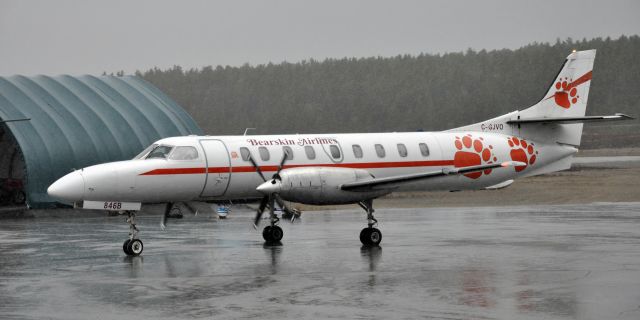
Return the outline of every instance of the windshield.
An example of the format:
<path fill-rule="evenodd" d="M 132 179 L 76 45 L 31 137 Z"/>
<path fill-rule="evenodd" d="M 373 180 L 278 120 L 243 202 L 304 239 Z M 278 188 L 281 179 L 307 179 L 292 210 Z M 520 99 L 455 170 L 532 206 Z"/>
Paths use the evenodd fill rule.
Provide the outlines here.
<path fill-rule="evenodd" d="M 189 146 L 178 146 L 178 148 L 177 146 L 171 155 L 170 155 L 169 159 L 174 160 L 194 160 L 198 158 L 198 153 L 195 147 Z"/>
<path fill-rule="evenodd" d="M 167 156 L 171 151 L 173 147 L 172 146 L 160 145 L 161 146 L 156 146 L 146 157 L 146 159 L 166 159 Z"/>
<path fill-rule="evenodd" d="M 143 159 L 150 151 L 156 147 L 157 147 L 157 144 L 153 144 L 151 145 L 143 150 L 143 151 L 133 158 L 134 160 L 139 159 Z"/>

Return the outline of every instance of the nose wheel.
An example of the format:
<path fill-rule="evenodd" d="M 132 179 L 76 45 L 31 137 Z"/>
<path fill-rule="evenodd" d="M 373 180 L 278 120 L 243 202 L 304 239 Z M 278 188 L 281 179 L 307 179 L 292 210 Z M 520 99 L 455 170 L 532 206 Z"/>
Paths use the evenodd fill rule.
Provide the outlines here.
<path fill-rule="evenodd" d="M 123 245 L 123 251 L 129 256 L 137 256 L 141 254 L 143 250 L 143 244 L 141 240 L 139 239 L 126 239 Z"/>
<path fill-rule="evenodd" d="M 123 251 L 129 256 L 139 256 L 143 251 L 144 246 L 142 241 L 138 238 L 138 234 L 139 230 L 136 226 L 135 219 L 135 212 L 131 211 L 126 211 L 128 216 L 126 220 L 129 225 L 130 230 L 129 235 L 129 239 L 125 240 L 123 244 Z"/>

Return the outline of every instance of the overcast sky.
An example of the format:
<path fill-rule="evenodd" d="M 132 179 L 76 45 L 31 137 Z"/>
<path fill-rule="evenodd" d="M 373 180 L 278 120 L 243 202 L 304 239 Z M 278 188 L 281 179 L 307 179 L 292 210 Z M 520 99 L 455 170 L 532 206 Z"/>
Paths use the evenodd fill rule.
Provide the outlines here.
<path fill-rule="evenodd" d="M 25 74 L 98 74 L 123 70 L 128 73 L 157 66 L 163 69 L 177 64 L 187 68 L 211 65 L 237 65 L 314 59 L 373 56 L 391 56 L 399 54 L 439 53 L 464 50 L 468 48 L 483 49 L 517 48 L 532 42 L 549 42 L 570 37 L 575 39 L 640 34 L 640 0 L 621 1 L 560 0 L 548 1 L 349 1 L 345 0 L 287 1 L 132 1 L 60 1 L 0 0 L 0 75 Z"/>

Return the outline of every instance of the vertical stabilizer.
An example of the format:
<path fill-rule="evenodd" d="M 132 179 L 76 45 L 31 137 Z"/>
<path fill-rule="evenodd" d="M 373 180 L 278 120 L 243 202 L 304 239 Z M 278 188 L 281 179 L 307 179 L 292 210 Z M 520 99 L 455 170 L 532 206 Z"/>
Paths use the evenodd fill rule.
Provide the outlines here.
<path fill-rule="evenodd" d="M 560 71 L 551 84 L 542 100 L 535 105 L 525 110 L 521 111 L 520 116 L 529 118 L 548 117 L 572 117 L 585 115 L 592 74 L 593 67 L 596 51 L 594 50 L 573 52 L 568 56 Z"/>
<path fill-rule="evenodd" d="M 556 143 L 576 147 L 580 145 L 583 123 L 566 123 L 558 122 L 552 123 L 539 121 L 546 118 L 553 119 L 576 117 L 580 118 L 585 116 L 596 50 L 588 50 L 584 51 L 574 51 L 567 57 L 558 73 L 553 79 L 542 99 L 534 105 L 522 111 L 517 111 L 475 124 L 450 130 L 451 131 L 486 131 L 514 135 L 531 140 L 549 143 Z M 525 119 L 538 119 L 537 123 L 531 123 L 523 124 Z"/>

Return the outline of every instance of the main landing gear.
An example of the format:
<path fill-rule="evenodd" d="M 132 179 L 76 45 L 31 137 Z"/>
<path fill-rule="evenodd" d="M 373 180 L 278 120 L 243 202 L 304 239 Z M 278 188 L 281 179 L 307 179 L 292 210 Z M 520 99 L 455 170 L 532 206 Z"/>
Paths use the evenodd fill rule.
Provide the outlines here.
<path fill-rule="evenodd" d="M 129 239 L 125 240 L 123 244 L 123 251 L 129 256 L 138 256 L 142 253 L 143 249 L 143 245 L 142 241 L 138 237 L 138 233 L 139 231 L 136 226 L 135 221 L 135 211 L 125 211 L 128 216 L 126 220 L 129 225 L 130 230 L 129 233 Z"/>
<path fill-rule="evenodd" d="M 282 239 L 284 234 L 282 228 L 277 225 L 280 220 L 275 213 L 274 202 L 275 199 L 272 197 L 269 202 L 270 225 L 265 227 L 262 234 L 264 239 L 267 244 L 276 244 L 280 243 L 281 239 Z"/>
<path fill-rule="evenodd" d="M 367 213 L 368 227 L 363 229 L 360 233 L 360 240 L 364 246 L 378 246 L 382 239 L 382 235 L 380 230 L 373 226 L 376 226 L 378 221 L 373 216 L 374 211 L 372 202 L 374 201 L 371 199 L 362 201 L 358 203 Z"/>

